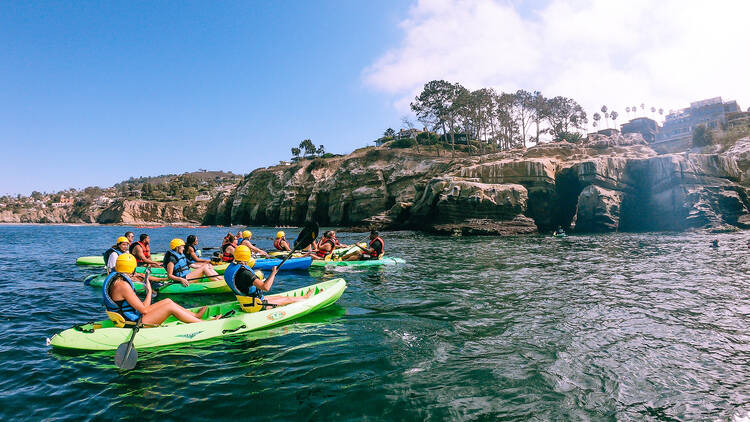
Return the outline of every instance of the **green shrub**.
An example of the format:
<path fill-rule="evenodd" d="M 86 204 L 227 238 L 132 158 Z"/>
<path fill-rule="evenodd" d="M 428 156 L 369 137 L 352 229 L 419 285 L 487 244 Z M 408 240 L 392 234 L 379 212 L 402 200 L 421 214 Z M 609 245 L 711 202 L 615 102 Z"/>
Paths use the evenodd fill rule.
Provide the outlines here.
<path fill-rule="evenodd" d="M 693 147 L 701 147 L 711 145 L 713 142 L 713 133 L 704 125 L 699 125 L 694 128 L 692 135 L 692 141 Z"/>
<path fill-rule="evenodd" d="M 410 138 L 403 138 L 392 142 L 390 145 L 391 148 L 408 148 L 412 147 L 416 145 L 416 141 L 414 139 Z"/>
<path fill-rule="evenodd" d="M 582 138 L 582 136 L 580 133 L 562 132 L 556 136 L 554 140 L 556 142 L 561 142 L 563 141 L 571 143 L 577 143 L 581 142 Z"/>

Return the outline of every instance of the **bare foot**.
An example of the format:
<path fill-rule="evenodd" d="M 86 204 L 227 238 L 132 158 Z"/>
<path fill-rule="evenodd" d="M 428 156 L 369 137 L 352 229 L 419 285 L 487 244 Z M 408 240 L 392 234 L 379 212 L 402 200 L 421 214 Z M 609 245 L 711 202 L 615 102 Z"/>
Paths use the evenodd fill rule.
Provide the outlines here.
<path fill-rule="evenodd" d="M 210 320 L 216 320 L 221 318 L 223 316 L 220 314 L 218 315 L 216 315 L 210 318 Z"/>
<path fill-rule="evenodd" d="M 313 295 L 314 291 L 314 289 L 309 289 L 307 293 L 302 297 L 307 298 L 308 298 Z"/>
<path fill-rule="evenodd" d="M 207 306 L 202 306 L 199 311 L 194 314 L 196 318 L 202 319 L 202 317 L 205 313 L 207 309 Z"/>

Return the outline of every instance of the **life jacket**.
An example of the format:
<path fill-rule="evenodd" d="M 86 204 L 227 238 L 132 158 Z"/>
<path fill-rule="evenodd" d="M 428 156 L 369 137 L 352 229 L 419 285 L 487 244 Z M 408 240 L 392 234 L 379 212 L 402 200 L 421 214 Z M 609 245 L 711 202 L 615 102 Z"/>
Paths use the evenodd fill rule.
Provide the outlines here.
<path fill-rule="evenodd" d="M 333 252 L 333 251 L 335 247 L 335 242 L 331 239 L 329 238 L 325 238 L 321 240 L 321 241 L 318 245 L 318 250 L 315 252 L 317 256 L 321 258 L 325 258 L 325 256 Z M 322 251 L 321 252 L 320 247 L 328 242 L 331 246 L 331 250 L 328 252 Z"/>
<path fill-rule="evenodd" d="M 232 243 L 228 243 L 223 245 L 222 246 L 222 255 L 221 260 L 224 262 L 232 262 L 234 259 L 233 254 L 226 252 L 227 247 L 230 246 L 237 247 Z"/>
<path fill-rule="evenodd" d="M 379 254 L 377 251 L 372 252 L 368 252 L 368 256 L 369 255 L 374 258 L 378 258 L 378 259 L 384 255 L 385 251 L 385 243 L 383 239 L 379 237 L 374 238 L 369 244 L 369 247 L 373 249 L 373 245 L 376 241 L 380 240 L 382 248 Z"/>
<path fill-rule="evenodd" d="M 274 246 L 277 250 L 282 251 L 286 250 L 281 246 L 281 242 L 284 241 L 286 241 L 285 237 L 280 238 L 274 240 Z"/>
<path fill-rule="evenodd" d="M 112 253 L 116 253 L 118 256 L 124 253 L 115 246 L 114 246 L 106 250 L 103 254 L 104 261 L 105 267 Z"/>
<path fill-rule="evenodd" d="M 180 254 L 173 250 L 168 250 L 165 254 L 163 261 L 163 265 L 166 270 L 169 261 L 170 256 L 174 256 L 178 261 L 174 264 L 173 275 L 184 278 L 190 273 L 190 268 L 186 258 L 184 254 Z"/>
<path fill-rule="evenodd" d="M 237 296 L 243 296 L 256 297 L 262 300 L 263 298 L 263 291 L 259 289 L 254 285 L 251 285 L 249 289 L 249 295 L 247 295 L 238 289 L 235 284 L 235 278 L 241 267 L 252 273 L 252 269 L 246 265 L 233 262 L 225 269 L 224 275 L 224 279 L 226 283 L 232 290 Z"/>
<path fill-rule="evenodd" d="M 137 241 L 130 245 L 130 246 L 129 250 L 132 255 L 133 251 L 136 245 L 140 245 L 142 249 L 143 253 L 143 255 L 148 259 L 152 258 L 151 257 L 150 250 L 150 244 L 146 245 L 142 242 L 141 241 Z M 136 257 L 137 263 L 142 264 L 140 263 L 144 263 L 144 261 L 140 260 Z"/>
<path fill-rule="evenodd" d="M 193 260 L 191 255 L 188 250 L 189 248 L 193 250 L 195 254 L 195 248 L 191 245 L 187 245 L 185 249 L 185 254 L 186 260 L 189 266 L 190 265 L 194 263 L 198 261 Z"/>
<path fill-rule="evenodd" d="M 123 277 L 129 284 L 131 288 L 135 291 L 134 283 L 127 275 L 113 271 L 113 272 L 109 274 L 103 283 L 102 287 L 103 301 L 106 309 L 109 311 L 115 312 L 121 315 L 128 321 L 137 321 L 142 314 L 136 310 L 125 300 L 115 301 L 111 298 L 109 290 L 112 282 L 118 275 Z"/>

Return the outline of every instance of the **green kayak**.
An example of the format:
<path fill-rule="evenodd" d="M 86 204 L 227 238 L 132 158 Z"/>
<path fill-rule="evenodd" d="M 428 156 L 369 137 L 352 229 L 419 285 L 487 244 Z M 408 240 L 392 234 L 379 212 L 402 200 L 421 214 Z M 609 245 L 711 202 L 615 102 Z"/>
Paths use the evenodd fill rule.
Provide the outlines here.
<path fill-rule="evenodd" d="M 314 260 L 311 265 L 313 267 L 344 266 L 363 267 L 389 265 L 404 264 L 405 260 L 401 258 L 391 257 L 385 257 L 376 260 L 350 261 L 334 261 Z"/>
<path fill-rule="evenodd" d="M 97 256 L 86 256 L 77 258 L 76 263 L 78 265 L 105 266 L 104 260 L 102 255 Z M 164 254 L 157 253 L 151 255 L 151 259 L 158 262 L 162 261 L 164 257 Z"/>
<path fill-rule="evenodd" d="M 231 290 L 227 285 L 223 279 L 216 280 L 212 281 L 206 278 L 202 278 L 192 282 L 187 287 L 179 283 L 166 285 L 158 290 L 160 293 L 171 294 L 214 294 L 231 292 Z M 93 275 L 88 277 L 84 280 L 84 284 L 96 287 L 101 288 L 107 276 L 105 273 L 98 275 Z M 145 292 L 145 285 L 140 282 L 134 282 L 136 292 L 142 293 Z"/>
<path fill-rule="evenodd" d="M 237 301 L 209 306 L 203 317 L 204 322 L 188 324 L 179 321 L 171 317 L 158 327 L 141 328 L 135 337 L 134 346 L 139 349 L 199 341 L 217 337 L 241 334 L 284 323 L 334 304 L 346 289 L 346 281 L 340 278 L 270 296 L 302 296 L 312 289 L 315 293 L 309 299 L 284 306 L 253 313 L 242 312 Z M 52 336 L 46 343 L 54 348 L 96 351 L 103 350 L 114 350 L 121 344 L 128 341 L 132 333 L 132 328 L 116 328 L 109 319 L 68 329 Z M 236 311 L 231 317 L 210 321 L 211 316 L 232 311 Z M 196 312 L 199 307 L 191 309 Z"/>

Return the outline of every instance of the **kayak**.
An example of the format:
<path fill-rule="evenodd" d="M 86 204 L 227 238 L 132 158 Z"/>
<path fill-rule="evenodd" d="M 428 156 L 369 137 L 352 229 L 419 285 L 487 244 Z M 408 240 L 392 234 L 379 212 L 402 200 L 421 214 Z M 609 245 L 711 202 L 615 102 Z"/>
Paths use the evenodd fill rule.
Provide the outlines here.
<path fill-rule="evenodd" d="M 334 256 L 340 256 L 360 249 L 355 245 L 343 248 L 337 248 L 333 251 Z M 287 251 L 271 251 L 267 253 L 273 257 L 279 257 L 284 258 L 289 252 Z M 291 257 L 297 257 L 306 256 L 305 253 L 295 252 Z M 367 243 L 358 243 L 363 247 L 367 247 Z"/>
<path fill-rule="evenodd" d="M 312 262 L 312 257 L 302 257 L 300 258 L 289 258 L 278 271 L 295 271 L 308 269 Z M 257 259 L 253 267 L 251 268 L 258 270 L 270 270 L 281 263 L 281 259 Z M 151 273 L 156 276 L 166 277 L 166 270 L 163 268 L 157 267 L 151 269 Z M 214 265 L 213 268 L 218 274 L 223 274 L 229 263 L 223 263 L 218 265 Z M 145 267 L 136 267 L 136 273 L 145 273 Z"/>
<path fill-rule="evenodd" d="M 284 323 L 332 305 L 340 298 L 347 286 L 344 279 L 340 278 L 269 296 L 269 297 L 288 296 L 296 297 L 303 296 L 311 289 L 315 292 L 309 299 L 284 306 L 253 313 L 244 313 L 236 301 L 209 306 L 203 317 L 205 321 L 197 323 L 183 323 L 171 317 L 158 327 L 145 327 L 140 329 L 133 340 L 136 349 L 157 347 L 199 341 L 219 337 L 237 335 Z M 46 343 L 54 348 L 95 351 L 114 350 L 121 344 L 129 340 L 133 332 L 132 328 L 118 328 L 109 320 L 74 327 L 53 335 Z M 232 317 L 215 320 L 209 320 L 213 316 L 226 313 L 234 310 Z M 194 312 L 200 308 L 190 309 Z"/>
<path fill-rule="evenodd" d="M 314 260 L 310 266 L 314 267 L 343 266 L 364 267 L 390 265 L 404 264 L 405 260 L 401 258 L 391 257 L 385 257 L 376 260 L 348 261 L 334 261 Z"/>
<path fill-rule="evenodd" d="M 561 234 L 553 234 L 552 237 L 557 238 L 563 238 L 567 237 L 567 234 L 563 234 L 565 233 Z"/>
<path fill-rule="evenodd" d="M 158 293 L 173 294 L 215 294 L 232 292 L 231 290 L 223 279 L 213 280 L 202 278 L 192 282 L 188 286 L 184 286 L 180 283 L 170 284 L 160 288 Z M 88 277 L 84 280 L 84 284 L 94 287 L 101 288 L 107 276 L 105 273 L 98 275 L 93 275 Z M 135 291 L 139 293 L 145 292 L 145 285 L 140 282 L 134 281 Z"/>
<path fill-rule="evenodd" d="M 76 263 L 78 265 L 105 266 L 104 260 L 102 255 L 97 256 L 86 256 L 77 258 Z M 151 259 L 158 262 L 162 261 L 164 257 L 164 254 L 152 254 Z"/>

